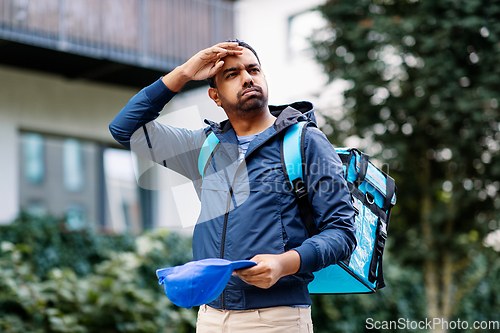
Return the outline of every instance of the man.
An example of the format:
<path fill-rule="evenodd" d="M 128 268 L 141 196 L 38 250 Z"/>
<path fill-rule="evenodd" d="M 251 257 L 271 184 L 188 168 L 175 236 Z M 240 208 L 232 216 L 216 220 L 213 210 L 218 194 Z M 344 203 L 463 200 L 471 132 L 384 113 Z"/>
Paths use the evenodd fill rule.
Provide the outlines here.
<path fill-rule="evenodd" d="M 246 43 L 239 41 L 221 43 L 199 52 L 183 64 L 134 96 L 110 125 L 110 131 L 117 141 L 160 164 L 178 172 L 192 180 L 201 201 L 201 213 L 193 235 L 193 252 L 195 260 L 216 257 L 232 260 L 249 259 L 258 262 L 256 266 L 236 271 L 221 296 L 209 304 L 200 307 L 197 332 L 255 332 L 312 332 L 310 309 L 311 301 L 307 287 L 313 277 L 312 272 L 348 258 L 356 245 L 353 221 L 354 212 L 350 202 L 350 195 L 342 175 L 342 164 L 335 151 L 322 132 L 310 121 L 304 137 L 305 179 L 310 204 L 319 233 L 310 238 L 300 217 L 295 195 L 289 189 L 280 156 L 283 133 L 290 126 L 302 120 L 314 119 L 312 104 L 304 102 L 281 106 L 268 106 L 268 86 L 256 52 Z M 163 125 L 154 121 L 164 106 L 189 80 L 205 80 L 210 82 L 209 96 L 217 105 L 223 108 L 229 119 L 220 123 L 208 122 L 208 128 L 192 131 Z M 210 131 L 220 140 L 220 147 L 214 151 L 206 166 L 197 165 L 201 147 Z"/>

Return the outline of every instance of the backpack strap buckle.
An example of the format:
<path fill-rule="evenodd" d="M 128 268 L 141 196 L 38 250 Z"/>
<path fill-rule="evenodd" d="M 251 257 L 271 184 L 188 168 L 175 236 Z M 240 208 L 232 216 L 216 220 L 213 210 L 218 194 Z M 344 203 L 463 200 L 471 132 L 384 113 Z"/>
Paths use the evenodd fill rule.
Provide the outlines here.
<path fill-rule="evenodd" d="M 307 189 L 303 181 L 302 180 L 297 178 L 298 179 L 296 179 L 292 181 L 294 190 L 297 197 L 300 199 L 307 195 Z"/>

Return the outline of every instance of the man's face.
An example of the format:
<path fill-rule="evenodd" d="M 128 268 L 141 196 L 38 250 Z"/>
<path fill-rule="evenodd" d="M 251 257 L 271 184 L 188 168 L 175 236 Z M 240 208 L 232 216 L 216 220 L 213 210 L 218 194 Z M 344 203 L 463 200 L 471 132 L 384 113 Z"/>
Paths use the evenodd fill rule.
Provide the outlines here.
<path fill-rule="evenodd" d="M 223 107 L 226 112 L 247 112 L 261 109 L 267 107 L 268 99 L 268 89 L 266 80 L 258 61 L 254 54 L 248 48 L 243 48 L 242 55 L 223 57 L 224 64 L 222 68 L 215 76 L 216 90 L 215 98 L 211 96 L 218 105 Z"/>

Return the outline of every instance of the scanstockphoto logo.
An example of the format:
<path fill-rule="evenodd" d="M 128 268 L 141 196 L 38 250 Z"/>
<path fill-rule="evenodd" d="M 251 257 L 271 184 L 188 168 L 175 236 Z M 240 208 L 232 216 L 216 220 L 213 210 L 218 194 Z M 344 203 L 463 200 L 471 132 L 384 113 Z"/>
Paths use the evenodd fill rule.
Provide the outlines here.
<path fill-rule="evenodd" d="M 199 164 L 201 145 L 206 140 L 205 129 L 207 124 L 203 122 L 203 118 L 215 119 L 213 114 L 201 114 L 197 105 L 184 109 L 170 112 L 138 128 L 130 138 L 130 147 L 136 181 L 139 187 L 146 190 L 157 191 L 163 200 L 160 207 L 169 217 L 168 227 L 178 227 L 180 223 L 183 228 L 191 227 L 197 223 L 204 222 L 225 214 L 241 204 L 248 198 L 250 191 L 247 177 L 241 177 L 241 185 L 234 194 L 234 200 L 228 205 L 227 195 L 235 170 L 246 169 L 245 163 L 237 164 L 238 148 L 236 144 L 220 144 L 216 149 L 227 151 L 230 158 L 218 160 L 216 164 L 217 168 L 209 170 Z"/>
<path fill-rule="evenodd" d="M 366 318 L 365 327 L 368 330 L 396 330 L 394 329 L 409 331 L 427 331 L 438 330 L 440 331 L 457 330 L 461 331 L 471 329 L 475 331 L 480 330 L 485 330 L 496 331 L 500 330 L 500 321 L 475 321 L 471 322 L 458 319 L 454 320 L 446 320 L 442 318 L 431 318 L 433 319 L 426 318 L 423 320 L 414 320 L 406 318 L 400 318 L 396 320 L 388 321 L 378 321 L 372 318 Z"/>
<path fill-rule="evenodd" d="M 333 156 L 308 161 L 307 166 L 290 164 L 283 168 L 280 158 L 262 159 L 258 168 L 248 171 L 245 158 L 239 164 L 238 159 L 240 154 L 238 145 L 234 143 L 210 143 L 205 134 L 206 125 L 197 105 L 189 108 L 168 113 L 138 128 L 130 138 L 130 148 L 133 153 L 134 168 L 137 184 L 143 189 L 162 192 L 161 197 L 171 199 L 162 201 L 162 209 L 170 214 L 178 215 L 171 220 L 181 221 L 182 227 L 187 227 L 216 218 L 242 205 L 250 197 L 250 191 L 288 193 L 293 191 L 285 176 L 285 172 L 289 175 L 296 175 L 300 168 L 303 172 L 303 182 L 308 193 L 318 196 L 329 195 L 347 187 L 344 177 L 344 171 L 341 161 Z M 252 177 L 251 189 L 248 172 L 254 172 Z M 228 196 L 231 191 L 234 200 L 228 200 Z M 205 151 L 206 159 L 200 158 Z M 209 149 L 204 148 L 208 142 Z"/>
<path fill-rule="evenodd" d="M 265 173 L 261 180 L 262 189 L 266 192 L 293 192 L 292 188 L 286 181 L 292 182 L 301 173 L 307 192 L 318 196 L 327 195 L 338 191 L 347 189 L 346 176 L 346 170 L 340 161 L 334 161 L 333 156 L 329 159 L 319 157 L 307 164 L 302 163 L 287 163 L 283 171 L 282 164 L 273 160 L 267 159 L 262 160 L 261 166 Z M 358 166 L 356 166 L 356 172 L 350 181 L 357 187 L 361 186 L 362 181 L 359 177 L 360 171 Z M 372 186 L 364 188 L 368 193 L 375 195 L 376 189 Z M 388 175 L 389 169 L 389 164 L 381 164 L 381 170 L 387 170 Z M 377 171 L 378 176 L 383 178 L 382 173 Z M 316 182 L 307 181 L 315 178 Z M 284 181 L 277 181 L 282 178 Z M 283 175 L 286 171 L 287 176 Z"/>
<path fill-rule="evenodd" d="M 293 176 L 299 174 L 299 168 L 302 173 L 304 182 L 308 193 L 313 193 L 320 196 L 329 193 L 336 192 L 347 187 L 342 175 L 343 170 L 341 165 L 336 165 L 325 159 L 318 158 L 307 165 L 288 163 L 283 171 L 282 164 L 273 160 L 267 159 L 262 160 L 261 165 L 264 175 L 261 179 L 261 183 L 262 191 L 267 192 L 274 192 L 291 193 L 293 190 L 286 180 L 293 181 Z M 312 177 L 320 180 L 316 182 L 307 182 Z M 283 175 L 286 171 L 287 176 Z"/>

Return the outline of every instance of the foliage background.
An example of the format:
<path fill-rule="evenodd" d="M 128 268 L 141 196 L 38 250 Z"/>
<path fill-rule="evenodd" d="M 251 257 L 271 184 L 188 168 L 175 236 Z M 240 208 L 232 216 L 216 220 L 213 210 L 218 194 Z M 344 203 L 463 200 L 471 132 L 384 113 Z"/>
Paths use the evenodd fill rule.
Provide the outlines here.
<path fill-rule="evenodd" d="M 393 281 L 376 295 L 345 298 L 337 296 L 331 303 L 343 325 L 329 323 L 331 330 L 349 331 L 347 326 L 363 323 L 367 316 L 379 320 L 395 320 L 399 318 L 465 320 L 499 320 L 500 306 L 498 295 L 498 252 L 492 250 L 493 231 L 500 228 L 500 115 L 499 111 L 500 53 L 500 0 L 439 0 L 429 1 L 407 0 L 329 0 L 319 9 L 328 23 L 327 27 L 316 32 L 311 39 L 316 58 L 331 80 L 344 80 L 346 87 L 343 108 L 319 110 L 328 117 L 326 127 L 331 141 L 338 145 L 355 145 L 367 152 L 395 179 L 398 187 L 398 201 L 392 213 L 388 249 L 390 253 L 387 275 Z M 351 317 L 341 315 L 356 302 Z M 358 325 L 355 331 L 363 331 L 363 325 Z"/>
<path fill-rule="evenodd" d="M 334 130 L 329 137 L 336 146 L 355 142 L 387 168 L 398 184 L 398 203 L 393 211 L 384 261 L 387 287 L 372 295 L 314 296 L 313 317 L 316 333 L 376 331 L 366 329 L 366 319 L 393 321 L 402 318 L 417 320 L 436 317 L 473 322 L 477 320 L 500 321 L 500 260 L 497 252 L 484 244 L 489 233 L 499 228 L 500 152 L 499 102 L 500 64 L 500 0 L 436 0 L 432 1 L 380 0 L 331 0 L 320 8 L 330 25 L 310 38 L 317 57 L 332 80 L 341 79 L 348 83 L 342 110 L 320 110 L 324 114 L 332 114 L 326 126 Z M 69 233 L 61 220 L 47 217 L 40 218 L 22 214 L 14 224 L 0 228 L 0 332 L 195 332 L 196 309 L 187 310 L 174 307 L 165 296 L 154 275 L 156 268 L 181 264 L 191 260 L 191 240 L 172 233 L 157 231 L 136 237 L 98 235 L 91 229 Z"/>
<path fill-rule="evenodd" d="M 196 322 L 196 311 L 178 308 L 169 301 L 158 282 L 154 272 L 157 268 L 179 265 L 191 260 L 191 240 L 173 233 L 158 231 L 137 237 L 127 236 L 107 236 L 97 234 L 91 230 L 83 230 L 77 233 L 65 231 L 64 223 L 57 219 L 46 217 L 41 218 L 23 214 L 14 223 L 0 228 L 0 332 L 193 332 Z"/>

